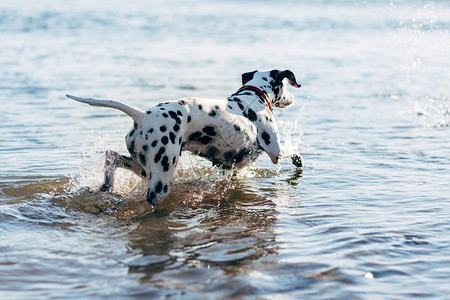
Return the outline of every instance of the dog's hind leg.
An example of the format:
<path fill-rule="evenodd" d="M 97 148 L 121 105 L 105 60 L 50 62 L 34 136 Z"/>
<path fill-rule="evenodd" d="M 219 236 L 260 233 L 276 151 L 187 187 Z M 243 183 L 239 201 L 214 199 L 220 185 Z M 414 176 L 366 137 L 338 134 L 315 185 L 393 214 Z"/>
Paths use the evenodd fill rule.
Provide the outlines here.
<path fill-rule="evenodd" d="M 148 186 L 147 201 L 154 206 L 158 205 L 169 192 L 175 176 L 176 167 L 181 150 L 181 144 L 175 145 L 169 142 L 169 145 L 161 147 L 158 152 L 154 155 L 153 154 L 147 157 L 147 165 L 146 169 L 147 173 Z"/>
<path fill-rule="evenodd" d="M 116 152 L 108 149 L 105 153 L 105 179 L 103 184 L 100 188 L 100 191 L 107 191 L 111 189 L 113 185 L 114 181 L 114 172 L 116 168 L 124 168 L 129 170 L 135 173 L 136 175 L 146 177 L 146 173 L 142 167 L 136 162 L 131 158 L 120 154 Z"/>

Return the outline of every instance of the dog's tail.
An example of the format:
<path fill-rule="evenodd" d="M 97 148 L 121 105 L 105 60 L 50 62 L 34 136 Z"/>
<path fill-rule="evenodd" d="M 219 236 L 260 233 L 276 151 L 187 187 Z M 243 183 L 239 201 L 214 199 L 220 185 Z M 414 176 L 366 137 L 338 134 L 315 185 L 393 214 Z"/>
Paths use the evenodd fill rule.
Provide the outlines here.
<path fill-rule="evenodd" d="M 139 109 L 135 108 L 123 103 L 118 101 L 108 100 L 100 100 L 92 98 L 83 98 L 67 94 L 66 97 L 84 103 L 86 103 L 92 106 L 97 106 L 114 108 L 122 111 L 131 117 L 135 122 L 139 124 L 142 119 L 145 115 L 145 112 Z"/>

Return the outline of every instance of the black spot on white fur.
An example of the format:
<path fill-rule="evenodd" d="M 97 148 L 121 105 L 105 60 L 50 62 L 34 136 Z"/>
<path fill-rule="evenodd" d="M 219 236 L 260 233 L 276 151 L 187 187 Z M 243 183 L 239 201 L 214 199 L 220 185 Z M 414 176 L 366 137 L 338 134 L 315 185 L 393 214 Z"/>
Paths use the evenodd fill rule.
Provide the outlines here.
<path fill-rule="evenodd" d="M 219 152 L 219 150 L 214 146 L 210 146 L 210 148 L 209 146 L 206 152 L 205 155 L 207 158 L 214 158 Z"/>
<path fill-rule="evenodd" d="M 142 164 L 144 167 L 146 164 L 146 158 L 144 154 L 140 153 L 139 156 L 139 160 Z"/>
<path fill-rule="evenodd" d="M 169 133 L 170 140 L 172 144 L 175 144 L 176 140 L 175 142 L 176 138 L 176 135 L 172 132 Z"/>
<path fill-rule="evenodd" d="M 217 133 L 216 129 L 212 126 L 206 126 L 201 130 L 205 133 L 210 136 L 216 136 L 217 134 Z"/>
<path fill-rule="evenodd" d="M 151 193 L 149 189 L 148 193 L 147 200 L 150 204 L 154 205 L 155 204 L 154 201 L 156 198 L 156 196 L 155 192 L 151 191 Z"/>
<path fill-rule="evenodd" d="M 202 133 L 198 131 L 196 132 L 195 132 L 189 135 L 188 140 L 191 141 L 195 141 L 202 136 Z"/>
<path fill-rule="evenodd" d="M 155 187 L 155 191 L 156 193 L 160 193 L 162 191 L 163 185 L 161 181 L 159 181 Z"/>
<path fill-rule="evenodd" d="M 203 133 L 199 131 L 197 131 L 188 136 L 188 140 L 193 142 L 197 142 L 205 145 L 210 143 L 213 139 L 213 138 L 207 135 L 203 135 Z"/>
<path fill-rule="evenodd" d="M 266 132 L 264 131 L 261 135 L 262 138 L 266 144 L 267 145 L 271 144 L 270 143 L 270 135 Z"/>
<path fill-rule="evenodd" d="M 257 116 L 255 112 L 251 109 L 248 109 L 248 111 L 247 116 L 249 120 L 253 122 L 253 121 L 257 121 Z"/>
<path fill-rule="evenodd" d="M 166 148 L 165 147 L 161 147 L 158 152 L 155 156 L 154 161 L 154 163 L 158 163 L 161 159 L 163 153 L 164 154 L 166 150 Z"/>
<path fill-rule="evenodd" d="M 171 118 L 176 119 L 177 117 L 177 113 L 173 111 L 169 111 L 169 112 Z"/>
<path fill-rule="evenodd" d="M 161 163 L 163 167 L 163 171 L 165 172 L 169 171 L 170 167 L 169 160 L 168 156 L 164 156 L 162 160 L 161 159 Z"/>

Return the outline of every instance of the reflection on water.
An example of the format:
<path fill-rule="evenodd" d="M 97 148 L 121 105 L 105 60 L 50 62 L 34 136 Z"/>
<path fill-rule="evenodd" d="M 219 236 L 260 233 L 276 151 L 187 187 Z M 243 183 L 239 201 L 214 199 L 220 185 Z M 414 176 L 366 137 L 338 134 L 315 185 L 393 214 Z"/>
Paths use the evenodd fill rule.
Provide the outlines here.
<path fill-rule="evenodd" d="M 49 230 L 65 235 L 81 235 L 85 249 L 81 248 L 74 250 L 78 256 L 90 255 L 93 240 L 104 235 L 119 236 L 126 238 L 126 253 L 137 253 L 136 258 L 129 258 L 124 262 L 130 273 L 139 277 L 139 281 L 169 290 L 180 288 L 190 281 L 190 289 L 194 292 L 201 290 L 205 283 L 214 283 L 217 294 L 233 292 L 227 280 L 228 276 L 237 276 L 253 268 L 254 261 L 275 255 L 279 247 L 274 229 L 276 218 L 275 204 L 246 186 L 245 179 L 231 179 L 225 175 L 212 185 L 211 177 L 217 178 L 217 173 L 209 170 L 210 178 L 204 176 L 206 172 L 198 169 L 188 173 L 202 172 L 203 176 L 197 180 L 187 180 L 176 185 L 168 198 L 185 199 L 193 198 L 195 201 L 179 201 L 157 210 L 152 210 L 150 205 L 137 199 L 133 192 L 125 195 L 97 192 L 85 187 L 73 192 L 70 178 L 17 183 L 15 187 L 2 187 L 2 192 L 5 198 L 14 199 L 1 206 L 1 219 L 11 225 L 14 219 L 28 222 L 32 227 L 49 226 Z M 85 217 L 76 217 L 81 223 L 77 224 L 72 215 L 86 214 Z M 42 250 L 35 249 L 33 255 L 38 255 L 47 246 L 41 245 Z M 101 247 L 97 251 L 104 254 Z M 95 226 L 107 226 L 102 229 Z M 257 175 L 260 170 L 253 170 Z M 273 188 L 266 191 L 273 192 Z"/>
<path fill-rule="evenodd" d="M 206 270 L 213 269 L 221 270 L 224 274 L 238 274 L 255 259 L 275 254 L 278 246 L 275 239 L 274 226 L 276 219 L 274 204 L 248 191 L 235 190 L 223 194 L 220 199 L 207 196 L 199 207 L 180 207 L 166 215 L 153 215 L 139 222 L 139 226 L 129 233 L 130 246 L 134 249 L 140 249 L 145 256 L 131 263 L 129 271 L 145 273 L 143 280 L 153 282 L 170 287 L 172 276 L 167 276 L 159 269 L 162 259 L 169 274 L 174 272 L 168 264 L 175 264 L 187 269 L 198 266 Z M 152 278 L 155 273 L 154 267 L 158 270 L 156 278 Z M 201 285 L 205 283 L 198 280 L 197 284 Z"/>
<path fill-rule="evenodd" d="M 81 258 L 87 255 L 90 259 L 80 261 L 80 268 L 100 259 L 95 265 L 102 264 L 101 269 L 112 267 L 110 259 L 119 258 L 123 262 L 110 270 L 109 280 L 119 280 L 124 268 L 128 268 L 127 275 L 138 279 L 139 285 L 133 295 L 160 296 L 180 296 L 187 290 L 194 296 L 207 292 L 216 297 L 230 297 L 240 295 L 276 294 L 288 290 L 300 290 L 318 283 L 331 287 L 337 284 L 354 284 L 352 279 L 337 268 L 325 263 L 301 262 L 290 262 L 289 254 L 286 261 L 281 261 L 277 258 L 286 243 L 280 241 L 277 232 L 278 214 L 277 205 L 266 196 L 276 194 L 284 190 L 284 186 L 269 184 L 255 189 L 249 180 L 262 180 L 282 176 L 280 183 L 297 185 L 302 171 L 285 170 L 275 171 L 256 169 L 249 170 L 250 177 L 230 177 L 219 174 L 213 170 L 200 168 L 185 172 L 190 174 L 191 180 L 181 178 L 168 199 L 196 199 L 192 201 L 180 201 L 157 210 L 152 210 L 148 204 L 139 200 L 133 191 L 125 195 L 97 192 L 88 187 L 82 187 L 75 191 L 70 178 L 22 182 L 16 186 L 2 189 L 4 195 L 14 200 L 2 206 L 2 220 L 13 226 L 15 219 L 28 223 L 35 231 L 47 227 L 65 244 L 70 238 L 69 249 L 75 238 L 81 240 L 83 246 L 53 254 L 52 261 L 68 251 Z M 50 262 L 44 257 L 44 262 L 36 266 L 36 271 L 45 269 L 51 273 Z M 47 246 L 37 244 L 30 255 L 38 257 Z M 301 221 L 309 226 L 315 222 L 305 215 Z M 62 264 L 58 272 L 69 272 L 73 268 Z M 297 206 L 298 200 L 288 198 L 281 199 Z M 2 266 L 17 265 L 17 258 L 12 257 L 11 262 Z M 197 173 L 203 174 L 196 181 L 191 175 Z M 24 241 L 30 241 L 32 237 L 20 236 Z M 55 286 L 59 282 L 50 280 L 49 284 Z M 32 263 L 32 259 L 25 259 L 23 263 Z M 118 241 L 125 243 L 117 248 Z M 103 246 L 105 238 L 111 239 Z M 297 208 L 296 214 L 304 215 Z"/>

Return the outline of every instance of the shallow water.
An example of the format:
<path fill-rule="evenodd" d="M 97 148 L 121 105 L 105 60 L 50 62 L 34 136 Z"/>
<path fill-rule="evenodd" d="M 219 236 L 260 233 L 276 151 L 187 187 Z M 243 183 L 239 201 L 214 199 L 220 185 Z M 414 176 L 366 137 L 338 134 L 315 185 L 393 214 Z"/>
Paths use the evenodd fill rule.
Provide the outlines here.
<path fill-rule="evenodd" d="M 443 1 L 383 1 L 361 3 L 356 1 L 227 2 L 113 1 L 64 3 L 42 0 L 0 3 L 0 294 L 2 299 L 95 298 L 218 298 L 241 297 L 270 298 L 448 298 L 450 271 L 450 187 L 450 111 L 448 83 L 450 79 L 450 3 Z M 165 206 L 155 211 L 141 200 L 145 193 L 139 178 L 121 171 L 113 193 L 97 193 L 102 179 L 103 152 L 108 148 L 126 153 L 123 139 L 133 122 L 118 111 L 91 107 L 65 99 L 64 94 L 119 99 L 144 109 L 163 101 L 188 96 L 223 98 L 240 88 L 240 74 L 253 69 L 292 69 L 303 88 L 290 90 L 297 98 L 293 106 L 275 111 L 286 153 L 301 152 L 305 160 L 305 169 L 297 171 L 287 159 L 275 167 L 265 155 L 235 178 L 210 167 L 205 161 L 183 154 L 176 183 Z"/>

